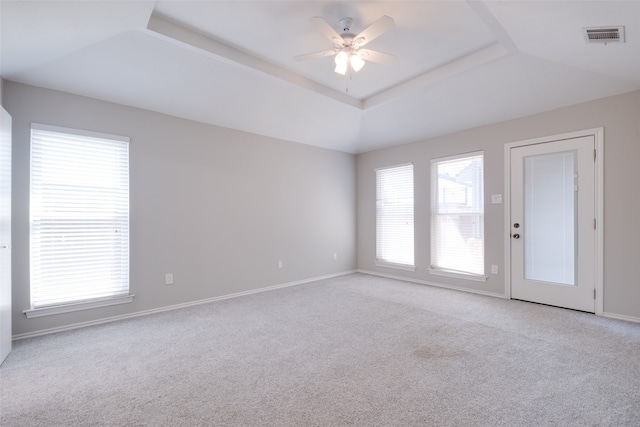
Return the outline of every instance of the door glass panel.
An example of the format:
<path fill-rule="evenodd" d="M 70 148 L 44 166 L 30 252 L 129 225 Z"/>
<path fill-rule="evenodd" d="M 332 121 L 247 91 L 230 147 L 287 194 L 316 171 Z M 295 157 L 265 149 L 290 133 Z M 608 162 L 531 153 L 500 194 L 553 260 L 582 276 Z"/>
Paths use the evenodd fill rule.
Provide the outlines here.
<path fill-rule="evenodd" d="M 577 200 L 574 184 L 577 180 L 576 161 L 577 152 L 572 151 L 524 157 L 524 220 L 522 237 L 524 241 L 524 275 L 526 279 L 569 285 L 575 285 L 576 233 Z"/>

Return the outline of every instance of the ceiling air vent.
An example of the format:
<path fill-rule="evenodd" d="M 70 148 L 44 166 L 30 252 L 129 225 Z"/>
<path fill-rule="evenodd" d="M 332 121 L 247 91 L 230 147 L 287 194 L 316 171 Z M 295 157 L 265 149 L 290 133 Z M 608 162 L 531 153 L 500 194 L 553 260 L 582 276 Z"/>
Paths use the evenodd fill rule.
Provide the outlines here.
<path fill-rule="evenodd" d="M 583 28 L 585 39 L 588 43 L 624 43 L 624 26 L 611 26 L 609 27 L 599 27 Z"/>

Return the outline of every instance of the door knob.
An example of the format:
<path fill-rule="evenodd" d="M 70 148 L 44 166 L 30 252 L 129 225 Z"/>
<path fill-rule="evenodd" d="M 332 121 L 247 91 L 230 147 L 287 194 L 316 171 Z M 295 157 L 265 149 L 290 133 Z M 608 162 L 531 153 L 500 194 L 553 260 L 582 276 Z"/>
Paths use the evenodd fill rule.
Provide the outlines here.
<path fill-rule="evenodd" d="M 513 234 L 513 238 L 515 239 L 519 239 L 520 237 L 520 235 L 516 233 L 517 234 Z"/>

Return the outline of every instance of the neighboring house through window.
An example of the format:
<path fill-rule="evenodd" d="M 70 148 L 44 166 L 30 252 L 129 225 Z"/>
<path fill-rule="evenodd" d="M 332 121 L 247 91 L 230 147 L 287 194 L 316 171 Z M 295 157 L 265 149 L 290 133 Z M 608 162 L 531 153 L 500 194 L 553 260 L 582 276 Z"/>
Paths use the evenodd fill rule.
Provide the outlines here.
<path fill-rule="evenodd" d="M 483 168 L 483 152 L 478 152 L 457 156 L 431 160 L 431 273 L 437 274 L 449 272 L 453 274 L 484 276 L 484 191 Z"/>

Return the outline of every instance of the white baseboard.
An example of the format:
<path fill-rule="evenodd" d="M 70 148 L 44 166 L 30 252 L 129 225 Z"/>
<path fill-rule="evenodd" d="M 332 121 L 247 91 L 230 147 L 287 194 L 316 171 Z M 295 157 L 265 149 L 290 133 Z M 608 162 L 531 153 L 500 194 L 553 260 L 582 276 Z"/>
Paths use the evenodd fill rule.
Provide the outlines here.
<path fill-rule="evenodd" d="M 617 314 L 613 313 L 603 312 L 602 315 L 604 317 L 613 319 L 620 320 L 637 323 L 640 323 L 640 318 L 636 317 Z"/>
<path fill-rule="evenodd" d="M 358 269 L 357 272 L 360 273 L 383 277 L 397 280 L 410 282 L 432 286 L 450 289 L 472 293 L 506 299 L 511 299 L 503 294 L 494 293 L 467 288 L 447 285 L 434 282 L 393 275 Z M 640 323 L 640 318 L 636 317 L 612 313 L 607 312 L 603 312 L 602 317 L 636 323 Z"/>
<path fill-rule="evenodd" d="M 357 272 L 365 274 L 383 277 L 397 280 L 404 281 L 426 285 L 431 286 L 449 289 L 471 293 L 500 298 L 508 298 L 503 294 L 484 291 L 468 288 L 448 285 L 435 282 L 418 279 L 409 278 L 401 276 L 387 274 L 366 270 L 358 269 Z"/>
<path fill-rule="evenodd" d="M 184 303 L 137 312 L 124 315 L 116 316 L 84 322 L 76 323 L 60 327 L 46 329 L 28 333 L 13 335 L 12 339 L 13 341 L 45 335 L 71 330 L 132 318 L 174 310 L 238 297 L 279 289 L 308 283 L 355 273 L 356 269 L 348 271 L 306 279 L 247 291 L 210 298 Z"/>
<path fill-rule="evenodd" d="M 358 272 L 359 273 L 426 285 L 500 298 L 507 298 L 504 294 L 488 292 L 469 288 L 453 286 L 434 282 L 381 273 L 362 269 L 358 269 L 296 281 L 257 289 L 200 300 L 153 309 L 117 316 L 110 317 L 86 322 L 82 322 L 55 328 L 46 329 L 28 333 L 14 335 L 12 338 L 14 341 L 71 330 L 132 318 L 204 304 L 283 288 L 304 284 L 312 282 L 346 275 Z M 640 323 L 640 318 L 612 313 L 604 312 L 602 316 L 608 318 L 636 323 Z"/>

